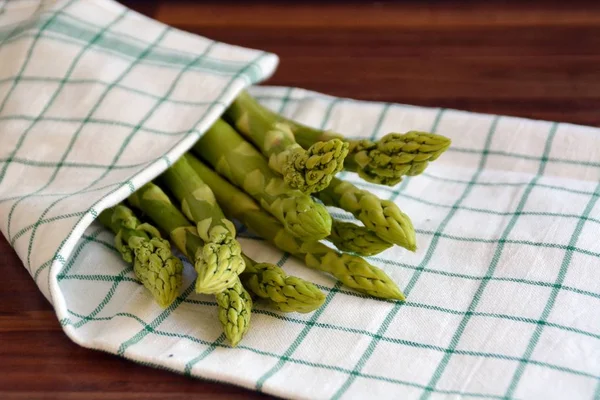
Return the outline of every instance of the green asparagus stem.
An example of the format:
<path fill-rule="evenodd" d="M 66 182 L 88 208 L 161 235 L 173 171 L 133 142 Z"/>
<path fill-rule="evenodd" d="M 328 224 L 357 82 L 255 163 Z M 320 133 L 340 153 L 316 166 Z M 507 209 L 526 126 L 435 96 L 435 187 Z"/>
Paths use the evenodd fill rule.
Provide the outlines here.
<path fill-rule="evenodd" d="M 171 244 L 162 238 L 159 231 L 150 224 L 140 222 L 131 209 L 123 205 L 119 204 L 100 213 L 98 220 L 115 233 L 115 245 L 126 262 L 132 263 L 135 276 L 152 295 L 155 300 L 161 307 L 166 308 L 174 301 L 178 294 L 182 283 L 182 276 L 183 266 L 181 260 L 171 254 Z"/>
<path fill-rule="evenodd" d="M 225 335 L 229 341 L 232 347 L 235 347 L 241 340 L 247 332 L 250 326 L 251 312 L 253 304 L 252 300 L 249 294 L 245 289 L 237 277 L 233 286 L 217 294 L 216 298 L 219 309 L 219 319 L 223 327 Z"/>
<path fill-rule="evenodd" d="M 144 212 L 161 229 L 168 233 L 171 240 L 180 251 L 193 263 L 198 276 L 195 286 L 196 293 L 213 294 L 218 293 L 233 286 L 237 279 L 237 273 L 230 272 L 239 270 L 238 259 L 233 257 L 227 248 L 216 248 L 210 245 L 205 245 L 204 241 L 199 237 L 196 229 L 178 209 L 172 203 L 168 196 L 155 184 L 150 182 L 139 189 L 129 197 L 130 204 Z"/>
<path fill-rule="evenodd" d="M 404 296 L 392 280 L 381 270 L 371 265 L 360 257 L 348 254 L 340 253 L 317 241 L 305 241 L 293 236 L 283 227 L 281 223 L 266 212 L 246 194 L 231 184 L 217 173 L 197 159 L 190 157 L 190 165 L 211 188 L 222 209 L 228 217 L 240 220 L 246 227 L 262 237 L 280 249 L 289 253 L 302 260 L 308 267 L 331 274 L 349 287 L 375 297 L 404 300 Z"/>
<path fill-rule="evenodd" d="M 247 256 L 243 254 L 246 264 L 246 268 L 240 278 L 245 287 L 262 299 L 270 306 L 282 312 L 291 312 L 308 313 L 314 311 L 322 305 L 325 299 L 325 295 L 313 284 L 300 278 L 292 276 L 288 276 L 283 269 L 275 265 L 267 263 L 258 263 Z"/>
<path fill-rule="evenodd" d="M 351 213 L 364 224 L 366 228 L 373 232 L 379 237 L 384 240 L 403 247 L 411 251 L 416 251 L 416 237 L 413 225 L 409 217 L 400 210 L 394 202 L 387 200 L 382 200 L 368 191 L 359 189 L 351 183 L 334 178 L 329 187 L 315 195 L 327 205 L 340 208 Z"/>
<path fill-rule="evenodd" d="M 255 145 L 269 161 L 269 165 L 273 170 L 282 175 L 284 180 L 291 188 L 296 189 L 308 194 L 319 191 L 327 187 L 332 177 L 343 169 L 344 160 L 348 153 L 348 144 L 336 138 L 322 142 L 315 142 L 305 150 L 296 141 L 289 125 L 280 122 L 270 114 L 257 107 L 255 101 L 246 92 L 242 92 L 235 100 L 226 111 L 225 116 L 236 128 L 243 135 Z"/>
<path fill-rule="evenodd" d="M 181 208 L 187 219 L 197 224 L 197 233 L 205 243 L 203 252 L 210 259 L 215 258 L 219 260 L 216 268 L 208 270 L 206 269 L 199 271 L 196 283 L 196 291 L 200 293 L 213 293 L 222 289 L 221 282 L 234 282 L 234 278 L 244 270 L 245 264 L 241 254 L 241 247 L 235 238 L 236 232 L 233 223 L 225 217 L 212 192 L 189 165 L 184 156 L 183 156 L 161 175 L 160 182 L 165 185 L 181 204 Z"/>
<path fill-rule="evenodd" d="M 331 227 L 331 217 L 324 206 L 315 202 L 311 197 L 299 191 L 290 189 L 281 178 L 276 175 L 269 167 L 264 157 L 249 143 L 242 138 L 232 127 L 222 120 L 218 120 L 202 137 L 194 146 L 193 151 L 211 165 L 231 182 L 242 189 L 260 203 L 262 207 L 278 219 L 292 235 L 305 240 L 320 240 L 329 235 Z"/>
<path fill-rule="evenodd" d="M 213 269 L 220 270 L 226 269 L 229 254 L 214 254 L 205 246 L 196 229 L 174 205 L 160 187 L 150 182 L 139 189 L 129 197 L 130 203 L 135 207 L 140 209 L 163 230 L 169 233 L 172 242 L 194 264 L 199 276 L 207 270 Z M 226 336 L 232 346 L 236 346 L 248 330 L 252 304 L 250 296 L 243 287 L 237 275 L 233 274 L 225 275 L 221 274 L 218 276 L 231 276 L 230 281 L 218 281 L 211 288 L 201 287 L 204 291 L 199 293 L 215 294 L 219 308 L 219 318 Z M 198 278 L 196 284 L 196 291 L 198 292 Z"/>
<path fill-rule="evenodd" d="M 422 173 L 430 162 L 434 161 L 450 147 L 452 141 L 444 136 L 431 133 L 416 131 L 410 131 L 404 134 L 392 133 L 387 134 L 378 141 L 349 139 L 338 133 L 325 131 L 301 124 L 274 112 L 261 104 L 245 92 L 242 100 L 258 112 L 262 112 L 266 118 L 278 121 L 290 127 L 295 136 L 296 142 L 306 149 L 311 147 L 316 143 L 338 139 L 343 141 L 349 145 L 348 154 L 344 161 L 344 169 L 350 171 L 358 173 L 360 177 L 369 182 L 391 186 L 398 184 L 404 176 L 413 176 Z"/>
<path fill-rule="evenodd" d="M 352 155 L 347 164 L 347 169 L 358 173 L 360 177 L 369 182 L 391 186 L 395 185 L 401 182 L 403 176 L 414 176 L 423 172 L 430 162 L 434 161 L 449 148 L 452 140 L 440 135 L 417 131 L 410 131 L 404 134 L 394 133 L 389 133 L 378 141 L 364 140 L 353 141 L 351 148 Z"/>
<path fill-rule="evenodd" d="M 337 247 L 340 251 L 357 253 L 364 256 L 370 256 L 378 254 L 390 248 L 392 244 L 380 238 L 376 234 L 365 227 L 357 225 L 353 223 L 341 221 L 334 219 L 332 225 L 332 233 L 327 239 Z"/>

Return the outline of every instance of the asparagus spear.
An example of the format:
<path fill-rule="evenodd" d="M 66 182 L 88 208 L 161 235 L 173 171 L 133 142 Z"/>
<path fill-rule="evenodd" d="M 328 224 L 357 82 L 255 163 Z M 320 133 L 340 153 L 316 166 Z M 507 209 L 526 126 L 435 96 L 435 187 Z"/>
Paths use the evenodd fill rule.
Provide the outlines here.
<path fill-rule="evenodd" d="M 129 197 L 130 204 L 141 210 L 163 230 L 168 232 L 172 242 L 191 262 L 195 262 L 196 268 L 200 275 L 210 266 L 219 270 L 227 270 L 221 266 L 227 263 L 228 257 L 218 260 L 223 255 L 206 254 L 204 243 L 198 235 L 197 230 L 171 202 L 168 196 L 154 183 L 150 182 L 143 186 Z M 228 280 L 221 280 L 211 288 L 210 293 L 215 295 L 219 308 L 219 318 L 227 338 L 233 347 L 237 344 L 248 330 L 252 304 L 250 296 L 243 287 L 237 274 L 224 274 L 223 276 L 229 276 Z"/>
<path fill-rule="evenodd" d="M 205 243 L 203 251 L 210 258 L 218 257 L 219 262 L 217 268 L 200 270 L 196 283 L 196 291 L 200 293 L 212 293 L 216 291 L 220 291 L 222 287 L 219 282 L 234 282 L 233 278 L 244 270 L 245 264 L 241 254 L 241 247 L 235 237 L 236 233 L 235 226 L 225 217 L 212 192 L 189 165 L 185 157 L 181 157 L 168 169 L 159 178 L 181 204 L 181 209 L 188 220 L 196 223 L 197 233 Z"/>
<path fill-rule="evenodd" d="M 98 221 L 115 233 L 115 245 L 126 262 L 133 263 L 134 274 L 151 294 L 160 307 L 166 308 L 174 301 L 178 294 L 182 283 L 182 276 L 183 266 L 180 260 L 171 254 L 171 246 L 169 242 L 162 238 L 158 230 L 149 224 L 140 222 L 131 209 L 122 204 L 109 208 L 100 213 Z"/>
<path fill-rule="evenodd" d="M 331 235 L 327 239 L 337 247 L 340 251 L 351 252 L 366 256 L 370 256 L 378 254 L 390 248 L 392 244 L 380 238 L 373 232 L 363 226 L 359 226 L 353 223 L 341 221 L 333 219 Z"/>
<path fill-rule="evenodd" d="M 382 200 L 370 192 L 360 189 L 348 182 L 334 178 L 329 187 L 315 195 L 326 205 L 338 207 L 351 213 L 380 238 L 391 243 L 401 246 L 411 251 L 416 251 L 416 235 L 410 218 L 399 209 L 396 204 L 388 200 Z"/>
<path fill-rule="evenodd" d="M 371 265 L 360 257 L 348 254 L 340 253 L 317 241 L 305 241 L 292 235 L 274 218 L 266 212 L 246 194 L 231 184 L 217 173 L 197 159 L 188 157 L 190 164 L 206 184 L 210 186 L 225 214 L 242 222 L 246 227 L 270 242 L 280 249 L 289 253 L 302 260 L 308 267 L 331 274 L 349 287 L 375 297 L 404 300 L 404 296 L 391 279 L 381 270 Z"/>
<path fill-rule="evenodd" d="M 250 325 L 251 313 L 253 303 L 249 294 L 245 289 L 237 277 L 233 286 L 221 292 L 216 294 L 216 298 L 219 309 L 218 317 L 223 327 L 224 332 L 232 347 L 235 347 L 241 340 L 248 330 Z"/>
<path fill-rule="evenodd" d="M 269 161 L 269 165 L 273 170 L 282 175 L 284 180 L 291 188 L 296 189 L 308 194 L 319 191 L 327 186 L 333 176 L 342 170 L 345 158 L 348 153 L 348 144 L 336 138 L 321 142 L 315 142 L 305 150 L 296 141 L 289 125 L 280 122 L 268 113 L 264 112 L 246 92 L 242 92 L 235 100 L 226 111 L 225 116 L 236 127 L 238 131 L 254 144 Z"/>
<path fill-rule="evenodd" d="M 316 143 L 338 139 L 343 141 L 349 145 L 348 154 L 344 161 L 344 169 L 357 173 L 365 180 L 369 182 L 391 186 L 395 185 L 401 181 L 403 176 L 413 176 L 422 173 L 430 162 L 434 161 L 450 147 L 452 141 L 444 136 L 426 132 L 412 131 L 403 134 L 397 133 L 389 133 L 378 141 L 349 139 L 338 133 L 325 131 L 301 124 L 288 118 L 282 116 L 263 106 L 249 95 L 244 93 L 244 102 L 271 119 L 276 120 L 289 126 L 294 133 L 296 142 L 306 149 L 311 147 Z"/>
<path fill-rule="evenodd" d="M 320 240 L 329 235 L 331 227 L 331 218 L 325 206 L 317 203 L 308 195 L 296 190 L 291 190 L 280 177 L 271 170 L 262 154 L 240 136 L 232 127 L 222 120 L 218 120 L 195 145 L 193 151 L 210 164 L 220 173 L 235 185 L 241 188 L 259 202 L 261 206 L 279 220 L 292 235 L 305 240 Z"/>
<path fill-rule="evenodd" d="M 236 283 L 239 258 L 232 255 L 227 247 L 216 248 L 211 245 L 205 245 L 204 241 L 199 237 L 196 229 L 187 219 L 171 202 L 168 196 L 156 185 L 150 182 L 139 189 L 129 197 L 130 204 L 144 212 L 160 228 L 169 234 L 171 240 L 182 253 L 193 263 L 198 276 L 195 286 L 196 293 L 214 294 L 232 286 Z"/>
<path fill-rule="evenodd" d="M 300 278 L 292 276 L 288 276 L 283 269 L 275 265 L 266 263 L 258 263 L 247 256 L 243 254 L 246 264 L 246 268 L 240 278 L 245 287 L 262 299 L 266 301 L 268 305 L 282 312 L 293 312 L 308 313 L 314 311 L 322 305 L 325 299 L 325 295 L 313 284 Z"/>
<path fill-rule="evenodd" d="M 360 177 L 366 181 L 391 186 L 398 184 L 404 176 L 414 176 L 423 172 L 430 162 L 434 161 L 450 147 L 451 140 L 443 136 L 431 133 L 416 131 L 410 131 L 404 134 L 390 133 L 384 136 L 378 141 L 364 140 L 352 141 L 351 152 L 347 166 L 348 170 L 358 173 Z"/>

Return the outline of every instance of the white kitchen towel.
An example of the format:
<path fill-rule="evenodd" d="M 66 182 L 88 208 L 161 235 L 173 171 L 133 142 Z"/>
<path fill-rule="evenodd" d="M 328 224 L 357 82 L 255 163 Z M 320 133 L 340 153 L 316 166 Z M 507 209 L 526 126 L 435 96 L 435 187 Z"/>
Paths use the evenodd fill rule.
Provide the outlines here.
<path fill-rule="evenodd" d="M 268 78 L 278 65 L 276 55 L 225 44 L 170 28 L 107 0 L 0 2 L 0 228 L 41 290 L 52 303 L 66 334 L 81 346 L 113 353 L 142 364 L 296 399 L 445 399 L 449 398 L 600 399 L 600 128 L 414 106 L 356 101 L 293 88 L 251 86 Z M 324 306 L 312 314 L 286 314 L 258 307 L 254 310 L 249 333 L 237 348 L 230 348 L 223 337 L 214 298 L 193 294 L 193 269 L 187 264 L 182 294 L 168 310 L 159 309 L 114 249 L 112 234 L 93 221 L 97 214 L 155 177 L 189 148 L 241 90 L 250 86 L 251 93 L 270 108 L 309 125 L 331 129 L 353 137 L 379 137 L 390 131 L 427 130 L 451 137 L 454 145 L 422 174 L 393 187 L 370 185 L 349 172 L 340 176 L 384 198 L 392 199 L 411 217 L 417 232 L 418 252 L 412 253 L 395 247 L 367 260 L 385 270 L 407 294 L 406 303 L 382 301 L 359 295 L 245 232 L 241 241 L 246 253 L 262 261 L 278 263 L 291 273 L 317 283 L 327 296 Z M 349 214 L 331 208 L 337 217 L 353 219 Z"/>

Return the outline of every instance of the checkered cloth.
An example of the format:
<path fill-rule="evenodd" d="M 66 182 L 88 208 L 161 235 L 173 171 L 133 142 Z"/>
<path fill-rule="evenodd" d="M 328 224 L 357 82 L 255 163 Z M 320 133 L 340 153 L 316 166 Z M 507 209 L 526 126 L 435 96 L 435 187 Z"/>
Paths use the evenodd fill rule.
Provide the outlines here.
<path fill-rule="evenodd" d="M 160 310 L 113 248 L 113 236 L 93 220 L 101 210 L 118 202 L 163 171 L 198 139 L 242 89 L 262 81 L 276 69 L 278 58 L 271 54 L 232 46 L 169 28 L 106 0 L 0 2 L 0 228 L 43 293 L 52 303 L 66 334 L 81 346 L 113 353 L 139 363 L 180 373 L 234 384 L 288 398 L 324 399 L 407 398 L 436 399 L 457 398 L 600 399 L 600 129 L 573 125 L 439 109 L 341 99 L 299 89 L 252 86 L 250 90 L 264 105 L 304 123 L 338 131 L 353 137 L 378 137 L 390 131 L 425 130 L 452 137 L 453 147 L 418 177 L 410 178 L 393 188 L 371 185 L 346 172 L 342 177 L 385 198 L 393 199 L 411 217 L 417 231 L 418 251 L 413 254 L 396 247 L 369 259 L 396 280 L 409 298 L 405 303 L 380 301 L 358 294 L 249 235 L 240 239 L 248 255 L 284 266 L 289 273 L 316 282 L 327 295 L 324 306 L 312 314 L 285 314 L 258 307 L 254 310 L 249 333 L 235 350 L 228 347 L 221 330 L 213 297 L 193 294 L 193 270 L 188 263 L 182 293 L 170 308 Z M 336 217 L 352 219 L 347 213 L 331 209 Z"/>

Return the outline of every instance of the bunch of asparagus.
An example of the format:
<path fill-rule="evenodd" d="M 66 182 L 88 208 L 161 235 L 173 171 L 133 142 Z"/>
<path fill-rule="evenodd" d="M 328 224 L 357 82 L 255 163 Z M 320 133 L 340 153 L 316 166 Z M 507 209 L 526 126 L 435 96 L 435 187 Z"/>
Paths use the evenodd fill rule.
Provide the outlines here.
<path fill-rule="evenodd" d="M 218 318 L 231 345 L 236 346 L 248 331 L 254 302 L 260 302 L 282 312 L 311 313 L 323 304 L 325 296 L 314 283 L 287 274 L 279 266 L 254 260 L 243 252 L 233 221 L 238 221 L 277 248 L 299 258 L 307 267 L 329 274 L 350 288 L 374 297 L 404 301 L 404 295 L 387 274 L 361 257 L 375 255 L 397 245 L 412 251 L 416 250 L 415 232 L 410 218 L 395 205 L 334 176 L 344 169 L 356 173 L 368 182 L 393 186 L 405 177 L 418 175 L 450 146 L 450 140 L 440 135 L 414 131 L 403 134 L 388 134 L 378 141 L 351 140 L 341 135 L 312 128 L 286 118 L 265 107 L 244 91 L 189 151 L 156 179 L 140 188 L 124 202 L 102 212 L 98 220 L 115 233 L 116 246 L 125 262 L 132 264 L 135 275 L 161 307 L 169 307 L 181 292 L 183 264 L 172 252 L 173 246 L 193 265 L 196 273 L 195 293 L 215 296 L 218 307 Z M 333 219 L 327 206 L 346 210 L 364 225 Z"/>

